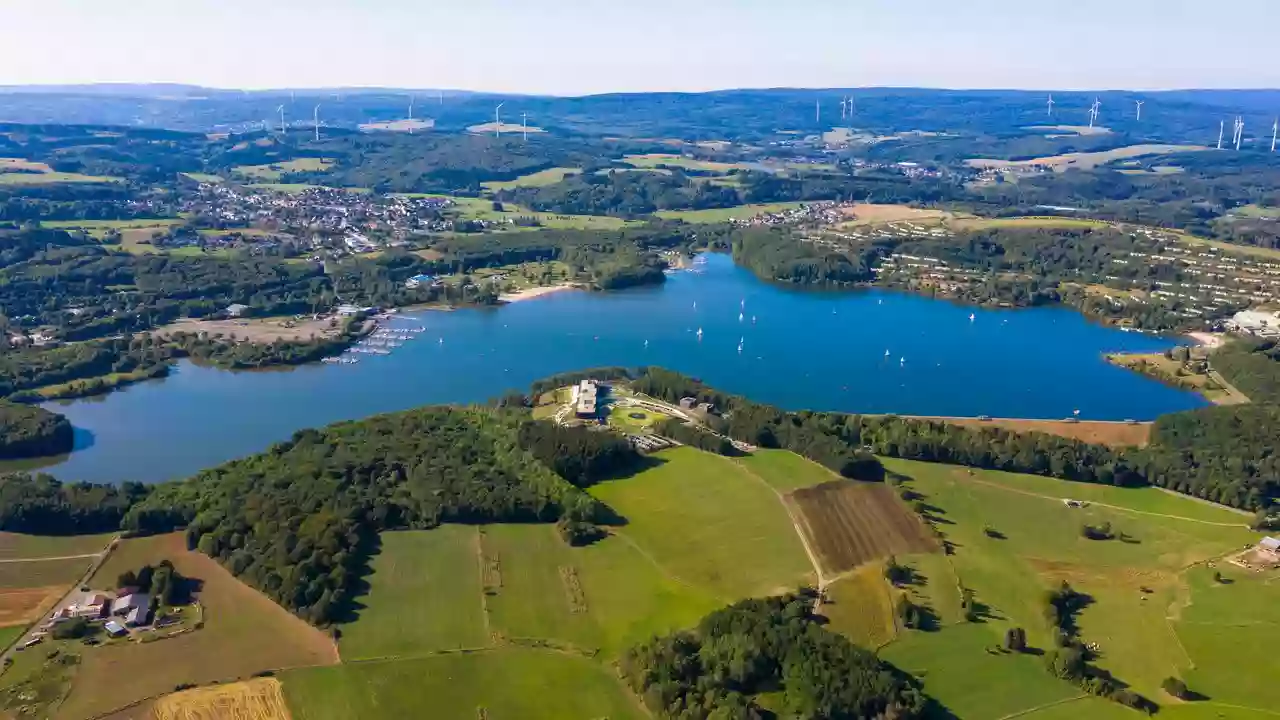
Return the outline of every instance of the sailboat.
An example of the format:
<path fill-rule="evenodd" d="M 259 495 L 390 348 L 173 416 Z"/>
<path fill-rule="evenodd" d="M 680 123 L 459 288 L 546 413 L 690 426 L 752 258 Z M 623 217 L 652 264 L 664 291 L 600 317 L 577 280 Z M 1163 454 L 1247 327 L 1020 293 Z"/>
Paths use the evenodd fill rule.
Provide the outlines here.
<path fill-rule="evenodd" d="M 751 320 L 753 325 L 756 324 L 757 319 L 756 316 L 753 315 Z"/>
<path fill-rule="evenodd" d="M 900 360 L 900 364 L 905 364 L 905 357 L 901 357 Z"/>
<path fill-rule="evenodd" d="M 644 342 L 644 347 L 646 347 L 646 349 L 649 345 L 649 341 L 646 339 Z"/>
<path fill-rule="evenodd" d="M 741 309 L 745 309 L 745 298 L 743 298 L 740 302 L 740 307 Z"/>
<path fill-rule="evenodd" d="M 969 317 L 969 319 L 971 322 L 975 321 L 976 315 L 973 313 L 971 313 Z"/>
<path fill-rule="evenodd" d="M 890 351 L 887 349 L 886 348 L 884 355 L 885 358 L 890 357 Z"/>
<path fill-rule="evenodd" d="M 692 305 L 694 310 L 698 309 L 697 308 L 697 304 L 696 300 L 694 300 Z"/>
<path fill-rule="evenodd" d="M 697 330 L 696 334 L 699 339 L 701 339 L 703 335 L 703 330 L 701 327 Z"/>
<path fill-rule="evenodd" d="M 743 322 L 744 318 L 744 314 L 740 312 L 739 317 L 738 319 L 740 323 Z"/>

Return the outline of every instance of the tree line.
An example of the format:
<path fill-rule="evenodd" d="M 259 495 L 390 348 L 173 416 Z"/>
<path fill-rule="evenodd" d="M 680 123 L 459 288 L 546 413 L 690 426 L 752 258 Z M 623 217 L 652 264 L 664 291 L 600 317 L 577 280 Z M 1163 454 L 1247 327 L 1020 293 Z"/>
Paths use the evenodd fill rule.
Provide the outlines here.
<path fill-rule="evenodd" d="M 745 600 L 707 615 L 694 630 L 655 638 L 630 649 L 620 662 L 621 674 L 650 710 L 668 718 L 756 720 L 774 716 L 757 705 L 756 695 L 776 692 L 783 715 L 798 718 L 921 718 L 932 705 L 911 677 L 840 635 L 824 629 L 812 612 L 817 592 L 804 590 L 779 597 Z"/>
<path fill-rule="evenodd" d="M 0 459 L 48 456 L 70 452 L 73 447 L 73 429 L 71 423 L 63 416 L 38 407 L 26 406 L 0 401 Z"/>

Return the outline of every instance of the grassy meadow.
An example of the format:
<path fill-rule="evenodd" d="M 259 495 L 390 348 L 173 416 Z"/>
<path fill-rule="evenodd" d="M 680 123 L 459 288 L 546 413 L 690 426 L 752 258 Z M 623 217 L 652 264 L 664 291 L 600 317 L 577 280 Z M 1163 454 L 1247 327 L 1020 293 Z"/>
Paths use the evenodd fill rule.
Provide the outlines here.
<path fill-rule="evenodd" d="M 699 210 L 670 210 L 660 211 L 655 214 L 661 218 L 671 220 L 681 220 L 688 223 L 720 223 L 732 220 L 746 220 L 761 214 L 780 212 L 794 209 L 805 203 L 795 202 L 748 204 L 726 208 L 715 208 Z"/>
<path fill-rule="evenodd" d="M 293 720 L 373 720 L 421 717 L 448 718 L 486 718 L 490 720 L 551 720 L 605 718 L 612 720 L 638 720 L 649 717 L 616 679 L 612 671 L 597 661 L 572 654 L 542 649 L 508 647 L 471 653 L 444 654 L 405 660 L 353 663 L 332 667 L 295 670 L 280 675 Z"/>
<path fill-rule="evenodd" d="M 1222 571 L 1237 583 L 1215 584 L 1208 563 L 1227 568 L 1218 558 L 1258 539 L 1241 514 L 1153 488 L 1127 489 L 887 458 L 886 467 L 908 479 L 904 486 L 921 495 L 954 551 L 952 555 L 903 556 L 898 562 L 912 568 L 917 580 L 901 590 L 933 612 L 935 630 L 902 630 L 883 650 L 884 657 L 923 678 L 927 691 L 962 718 L 999 718 L 1015 713 L 1027 717 L 1141 717 L 1138 713 L 1100 699 L 1067 700 L 1081 694 L 1077 687 L 1049 676 L 1038 657 L 988 652 L 1011 626 L 1025 628 L 1030 646 L 1051 649 L 1050 628 L 1043 617 L 1044 592 L 1064 581 L 1092 599 L 1077 618 L 1081 640 L 1099 646 L 1094 664 L 1183 717 L 1214 717 L 1201 702 L 1183 706 L 1159 689 L 1164 677 L 1182 677 L 1194 690 L 1222 703 L 1262 711 L 1280 703 L 1280 694 L 1264 673 L 1241 671 L 1266 664 L 1265 650 L 1280 640 L 1280 626 L 1274 622 L 1274 601 L 1262 600 L 1269 588 L 1264 578 L 1242 571 Z M 834 627 L 857 639 L 883 610 L 872 606 L 858 622 L 837 621 Z M 979 622 L 964 621 L 958 588 L 971 589 L 981 610 Z M 1086 540 L 1080 530 L 1083 524 L 1111 524 L 1116 540 Z M 849 586 L 832 586 L 837 609 Z M 1066 498 L 1087 501 L 1087 507 L 1067 507 Z"/>
<path fill-rule="evenodd" d="M 101 553 L 116 534 L 110 533 L 94 535 L 60 536 L 40 536 L 6 532 L 0 532 L 0 560 L 51 558 Z"/>
<path fill-rule="evenodd" d="M 566 176 L 582 172 L 582 168 L 564 167 L 554 167 L 519 177 L 509 181 L 492 181 L 481 183 L 482 188 L 491 192 L 495 192 L 520 187 L 541 187 L 555 184 L 562 181 Z"/>
<path fill-rule="evenodd" d="M 774 490 L 726 458 L 683 447 L 654 453 L 655 465 L 629 478 L 601 483 L 589 491 L 626 518 L 626 525 L 616 531 L 632 541 L 668 574 L 692 585 L 706 588 L 726 601 L 787 590 L 814 580 L 811 564 L 787 513 Z"/>
<path fill-rule="evenodd" d="M 285 173 L 310 172 L 318 172 L 326 170 L 333 165 L 332 161 L 319 158 L 299 158 L 290 161 L 260 165 L 251 165 L 237 166 L 231 169 L 235 174 L 244 178 L 256 181 L 273 182 L 278 181 Z"/>
<path fill-rule="evenodd" d="M 751 454 L 734 460 L 748 472 L 761 479 L 779 492 L 786 493 L 799 489 L 810 487 L 836 479 L 836 475 L 826 468 L 796 454 L 783 450 L 762 448 Z"/>
<path fill-rule="evenodd" d="M 481 602 L 479 537 L 475 526 L 450 525 L 427 531 L 386 532 L 381 535 L 381 547 L 371 562 L 372 574 L 367 578 L 372 591 L 358 599 L 357 620 L 343 625 L 339 647 L 344 660 L 353 660 L 422 654 L 442 650 L 483 647 L 489 644 Z"/>

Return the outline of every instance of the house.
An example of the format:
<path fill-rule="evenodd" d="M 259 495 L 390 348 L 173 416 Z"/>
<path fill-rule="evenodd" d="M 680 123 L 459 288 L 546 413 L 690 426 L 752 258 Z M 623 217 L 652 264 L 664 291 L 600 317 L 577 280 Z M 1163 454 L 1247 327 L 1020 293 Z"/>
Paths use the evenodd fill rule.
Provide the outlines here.
<path fill-rule="evenodd" d="M 242 317 L 250 308 L 246 305 L 237 303 L 233 303 L 225 308 L 225 313 L 230 317 Z"/>
<path fill-rule="evenodd" d="M 109 604 L 109 599 L 105 594 L 96 592 L 87 593 L 80 602 L 71 604 L 66 608 L 69 612 L 71 617 L 100 618 L 105 614 Z"/>
<path fill-rule="evenodd" d="M 406 288 L 413 289 L 421 286 L 430 284 L 434 280 L 433 276 L 422 274 L 418 274 L 407 279 L 405 283 Z"/>
<path fill-rule="evenodd" d="M 691 410 L 697 405 L 697 399 L 693 397 L 685 397 L 680 399 L 679 405 L 682 409 Z"/>
<path fill-rule="evenodd" d="M 106 632 L 112 637 L 119 637 L 124 635 L 127 633 L 127 629 L 116 620 L 108 620 L 104 625 Z"/>
<path fill-rule="evenodd" d="M 708 403 L 704 402 L 697 405 L 697 411 L 705 415 L 711 415 L 714 411 L 714 406 L 712 403 Z"/>
<path fill-rule="evenodd" d="M 145 593 L 134 592 L 119 595 L 116 600 L 112 602 L 111 609 L 111 615 L 118 616 L 126 616 L 138 608 L 149 608 L 150 604 L 150 596 Z"/>
<path fill-rule="evenodd" d="M 150 608 L 146 606 L 134 608 L 130 610 L 125 619 L 126 626 L 135 627 L 147 624 L 150 616 Z"/>

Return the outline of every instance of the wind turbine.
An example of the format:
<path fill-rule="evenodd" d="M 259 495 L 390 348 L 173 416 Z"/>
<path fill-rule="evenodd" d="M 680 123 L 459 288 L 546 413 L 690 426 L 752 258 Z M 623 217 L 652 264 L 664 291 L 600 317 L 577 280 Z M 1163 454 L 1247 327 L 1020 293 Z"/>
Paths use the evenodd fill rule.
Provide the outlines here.
<path fill-rule="evenodd" d="M 821 108 L 820 100 L 815 100 L 815 123 L 820 125 L 820 106 Z"/>
<path fill-rule="evenodd" d="M 413 135 L 413 119 L 414 97 L 411 93 L 409 97 L 408 116 L 408 133 Z"/>
<path fill-rule="evenodd" d="M 1092 129 L 1096 122 L 1099 114 L 1100 102 L 1096 97 L 1095 101 L 1091 107 L 1090 112 L 1090 117 L 1089 128 Z"/>
<path fill-rule="evenodd" d="M 318 111 L 321 104 L 316 104 L 313 110 L 314 136 L 315 141 L 319 141 L 320 137 Z"/>
<path fill-rule="evenodd" d="M 1239 152 L 1243 137 L 1244 123 L 1242 116 L 1238 116 L 1235 125 L 1235 135 L 1234 139 L 1235 149 Z"/>
<path fill-rule="evenodd" d="M 1145 103 L 1145 101 L 1135 101 L 1137 112 L 1136 122 L 1141 122 L 1141 113 L 1142 107 Z"/>
<path fill-rule="evenodd" d="M 521 115 L 522 123 L 522 127 L 523 139 L 527 144 L 527 135 L 528 131 L 527 124 L 527 112 L 522 112 Z"/>
<path fill-rule="evenodd" d="M 280 115 L 280 121 L 281 133 L 284 134 L 286 133 L 285 115 L 285 107 L 282 103 L 277 109 Z"/>
<path fill-rule="evenodd" d="M 1047 106 L 1048 108 L 1047 113 L 1049 117 L 1052 117 L 1053 111 L 1054 101 L 1051 92 L 1048 97 Z"/>
<path fill-rule="evenodd" d="M 501 125 L 500 116 L 499 112 L 501 108 L 506 103 L 499 103 L 495 108 L 495 137 L 500 137 L 501 129 Z"/>
<path fill-rule="evenodd" d="M 1217 149 L 1221 151 L 1224 135 L 1225 125 L 1225 121 L 1220 121 L 1220 129 L 1217 144 Z"/>
<path fill-rule="evenodd" d="M 1273 124 L 1273 136 L 1271 144 L 1271 151 L 1273 154 L 1276 150 L 1277 144 L 1277 137 L 1280 132 L 1280 118 L 1279 116 Z"/>

